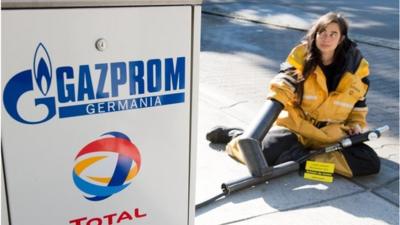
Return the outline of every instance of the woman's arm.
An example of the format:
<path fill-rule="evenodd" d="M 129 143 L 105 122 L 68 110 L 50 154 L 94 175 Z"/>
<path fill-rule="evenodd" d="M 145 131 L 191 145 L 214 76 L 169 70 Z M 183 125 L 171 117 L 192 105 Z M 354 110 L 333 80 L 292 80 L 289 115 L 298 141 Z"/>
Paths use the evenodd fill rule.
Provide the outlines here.
<path fill-rule="evenodd" d="M 370 83 L 368 78 L 369 72 L 369 67 L 368 63 L 364 58 L 361 62 L 359 67 L 355 74 L 360 80 L 361 78 L 363 92 L 364 92 L 363 96 L 356 102 L 351 113 L 350 114 L 345 124 L 351 128 L 348 132 L 351 135 L 359 133 L 367 129 L 367 123 L 366 119 L 368 111 L 368 108 L 366 102 L 366 98 Z"/>

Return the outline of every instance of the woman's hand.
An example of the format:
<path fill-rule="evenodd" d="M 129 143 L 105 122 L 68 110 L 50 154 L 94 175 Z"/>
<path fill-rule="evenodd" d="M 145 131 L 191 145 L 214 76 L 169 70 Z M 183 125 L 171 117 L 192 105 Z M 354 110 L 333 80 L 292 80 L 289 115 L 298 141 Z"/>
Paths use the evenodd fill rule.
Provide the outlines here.
<path fill-rule="evenodd" d="M 348 135 L 351 135 L 349 136 L 360 134 L 362 131 L 361 127 L 357 124 L 353 125 L 347 130 Z"/>

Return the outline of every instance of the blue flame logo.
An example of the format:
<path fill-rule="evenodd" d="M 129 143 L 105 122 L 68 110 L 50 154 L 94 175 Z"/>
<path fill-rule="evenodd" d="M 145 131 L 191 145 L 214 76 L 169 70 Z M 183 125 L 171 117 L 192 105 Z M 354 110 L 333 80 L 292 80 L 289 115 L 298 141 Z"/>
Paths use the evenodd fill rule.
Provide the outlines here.
<path fill-rule="evenodd" d="M 34 57 L 33 67 L 33 71 L 37 86 L 39 87 L 39 89 L 44 96 L 46 96 L 50 88 L 52 75 L 52 67 L 49 55 L 46 49 L 42 43 L 39 43 L 36 49 Z"/>

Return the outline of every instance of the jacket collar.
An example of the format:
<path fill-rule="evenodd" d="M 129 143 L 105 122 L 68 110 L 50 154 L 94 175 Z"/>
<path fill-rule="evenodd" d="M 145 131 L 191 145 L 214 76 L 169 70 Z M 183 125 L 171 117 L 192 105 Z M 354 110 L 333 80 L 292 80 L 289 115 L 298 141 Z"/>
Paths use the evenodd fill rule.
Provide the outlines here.
<path fill-rule="evenodd" d="M 353 74 L 355 74 L 363 58 L 362 54 L 356 46 L 358 45 L 352 41 L 346 52 L 345 59 L 345 72 L 349 72 Z"/>

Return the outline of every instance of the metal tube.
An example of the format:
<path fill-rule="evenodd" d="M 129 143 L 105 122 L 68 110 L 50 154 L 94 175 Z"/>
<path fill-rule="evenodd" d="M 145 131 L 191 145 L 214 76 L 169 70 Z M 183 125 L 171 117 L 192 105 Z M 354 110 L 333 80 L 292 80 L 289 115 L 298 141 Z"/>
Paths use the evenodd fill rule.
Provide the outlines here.
<path fill-rule="evenodd" d="M 257 140 L 261 142 L 269 130 L 284 107 L 283 104 L 273 99 L 269 100 L 268 99 L 256 116 L 252 121 L 249 126 L 245 131 L 242 136 L 242 137 L 247 138 L 251 138 Z"/>
<path fill-rule="evenodd" d="M 256 177 L 252 177 L 252 176 L 241 178 L 241 179 L 225 183 L 222 184 L 221 187 L 223 191 L 226 195 L 242 190 L 246 189 L 253 186 L 263 183 L 273 178 L 278 177 L 291 172 L 296 171 L 299 169 L 299 163 L 298 163 L 294 161 L 290 161 L 275 166 L 273 167 L 269 167 L 270 172 L 266 176 Z"/>
<path fill-rule="evenodd" d="M 267 133 L 283 108 L 283 105 L 279 102 L 275 100 L 268 100 L 264 105 L 250 125 L 240 137 L 238 144 L 240 149 L 243 154 L 245 161 L 250 173 L 254 177 L 268 176 L 272 170 L 268 170 L 268 165 L 266 160 L 262 152 L 262 148 L 260 144 Z"/>
<path fill-rule="evenodd" d="M 386 125 L 385 126 L 377 128 L 373 130 L 360 134 L 351 136 L 340 141 L 340 143 L 342 146 L 343 147 L 348 147 L 352 145 L 379 138 L 382 134 L 382 133 L 388 131 L 390 126 Z"/>
<path fill-rule="evenodd" d="M 263 176 L 268 175 L 269 171 L 267 162 L 263 155 L 260 143 L 256 140 L 251 138 L 243 138 L 245 139 L 240 138 L 238 141 L 238 144 L 244 157 L 246 164 L 246 165 L 249 170 L 250 174 L 254 177 L 259 177 Z"/>

